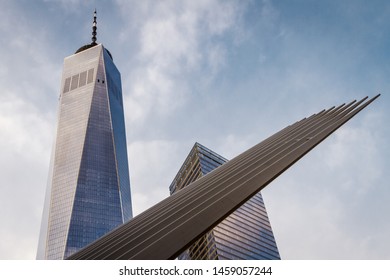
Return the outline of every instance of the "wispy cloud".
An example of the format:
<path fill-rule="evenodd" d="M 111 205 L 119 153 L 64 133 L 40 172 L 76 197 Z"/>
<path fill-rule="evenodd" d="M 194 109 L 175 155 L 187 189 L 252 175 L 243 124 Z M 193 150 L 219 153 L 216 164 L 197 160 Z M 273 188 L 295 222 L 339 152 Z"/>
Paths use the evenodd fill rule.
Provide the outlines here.
<path fill-rule="evenodd" d="M 0 140 L 0 167 L 2 171 L 0 203 L 3 208 L 2 223 L 0 234 L 4 241 L 0 246 L 0 259 L 9 258 L 34 258 L 35 254 L 36 239 L 39 229 L 39 224 L 32 221 L 40 221 L 42 207 L 38 201 L 43 202 L 43 194 L 46 183 L 49 153 L 46 147 L 51 146 L 52 137 L 51 133 L 54 119 L 47 119 L 33 106 L 24 100 L 17 97 L 5 98 L 3 91 L 0 97 L 0 129 L 2 136 Z"/>
<path fill-rule="evenodd" d="M 236 28 L 240 23 L 238 11 L 242 10 L 238 2 L 210 1 L 191 1 L 145 2 L 139 7 L 134 7 L 132 3 L 125 1 L 118 1 L 127 17 L 127 12 L 133 8 L 132 14 L 136 17 L 128 24 L 139 23 L 139 32 L 140 36 L 137 65 L 127 65 L 133 69 L 129 71 L 131 76 L 125 86 L 130 88 L 130 93 L 126 101 L 127 108 L 135 113 L 128 116 L 130 122 L 144 122 L 150 115 L 159 116 L 165 116 L 171 114 L 178 108 L 185 104 L 190 92 L 189 85 L 195 82 L 190 78 L 198 76 L 201 70 L 205 76 L 217 72 L 224 64 L 226 50 L 224 46 L 212 41 Z M 205 65 L 212 70 L 204 69 Z"/>
<path fill-rule="evenodd" d="M 121 73 L 124 93 L 127 136 L 134 210 L 138 213 L 168 194 L 168 187 L 194 142 L 198 141 L 229 159 L 294 121 L 327 107 L 381 91 L 385 94 L 376 102 L 265 189 L 264 196 L 282 255 L 286 258 L 389 258 L 387 240 L 390 230 L 386 215 L 390 211 L 387 168 L 389 159 L 388 98 L 390 69 L 387 62 L 389 45 L 387 38 L 389 4 L 374 5 L 359 1 L 352 8 L 346 3 L 310 2 L 294 3 L 275 1 L 221 1 L 217 0 L 183 1 L 80 1 L 49 0 L 35 2 L 3 1 L 0 11 L 0 85 L 0 135 L 1 205 L 8 210 L 1 215 L 2 220 L 0 258 L 34 258 L 54 129 L 63 57 L 71 54 L 80 46 L 89 41 L 92 9 L 98 8 L 98 40 L 109 48 Z"/>
<path fill-rule="evenodd" d="M 384 116 L 368 109 L 352 121 L 347 123 L 288 171 L 273 182 L 263 192 L 264 197 L 270 218 L 273 223 L 275 234 L 279 239 L 281 254 L 296 259 L 357 259 L 372 258 L 375 254 L 381 258 L 388 256 L 384 251 L 379 252 L 374 240 L 382 240 L 383 236 L 379 233 L 381 228 L 387 231 L 389 227 L 385 217 L 378 212 L 379 207 L 383 212 L 383 201 L 378 201 L 378 195 L 388 197 L 388 192 L 382 181 L 386 167 L 384 163 L 378 160 L 380 154 L 383 150 L 383 135 L 380 131 L 380 121 Z M 302 244 L 298 249 L 296 244 Z"/>
<path fill-rule="evenodd" d="M 149 141 L 139 141 L 133 142 L 129 145 L 128 149 L 131 174 L 131 184 L 133 207 L 134 214 L 138 214 L 165 198 L 169 195 L 169 186 L 175 175 L 174 170 L 179 168 L 185 157 L 185 153 L 177 141 L 159 140 L 153 140 Z"/>

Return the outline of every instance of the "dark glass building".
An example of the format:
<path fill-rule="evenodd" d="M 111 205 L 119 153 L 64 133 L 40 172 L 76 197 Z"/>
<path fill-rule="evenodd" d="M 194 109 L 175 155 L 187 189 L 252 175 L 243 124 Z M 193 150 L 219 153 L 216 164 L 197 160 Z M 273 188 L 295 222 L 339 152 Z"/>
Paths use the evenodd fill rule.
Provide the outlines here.
<path fill-rule="evenodd" d="M 191 245 L 184 253 L 180 255 L 179 259 L 202 260 L 239 260 L 262 259 L 280 259 L 280 257 L 261 193 L 259 192 L 229 216 Z M 181 190 L 191 183 L 227 162 L 227 160 L 221 156 L 196 142 L 186 159 L 175 178 L 170 186 L 170 193 L 172 194 Z"/>
<path fill-rule="evenodd" d="M 64 62 L 59 101 L 58 121 L 55 141 L 53 149 L 39 243 L 37 259 L 64 259 L 131 218 L 132 212 L 129 175 L 121 82 L 121 77 L 108 50 L 101 44 L 96 44 L 96 14 L 95 17 L 92 43 L 81 48 L 74 54 L 65 58 Z"/>

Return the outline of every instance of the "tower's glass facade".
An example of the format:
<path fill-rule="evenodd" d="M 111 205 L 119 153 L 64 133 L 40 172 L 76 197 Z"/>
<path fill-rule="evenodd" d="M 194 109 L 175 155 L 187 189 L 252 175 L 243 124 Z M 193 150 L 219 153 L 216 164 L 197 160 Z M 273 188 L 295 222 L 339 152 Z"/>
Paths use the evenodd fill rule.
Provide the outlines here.
<path fill-rule="evenodd" d="M 236 260 L 243 259 L 247 260 L 254 259 L 280 259 L 280 257 L 261 193 L 259 192 L 210 231 L 204 235 L 191 245 L 179 258 L 197 260 L 205 259 Z M 182 189 L 199 178 L 228 161 L 219 155 L 198 143 L 196 143 L 176 176 L 170 187 L 170 193 L 172 194 Z"/>
<path fill-rule="evenodd" d="M 86 48 L 75 54 L 65 58 L 60 93 L 57 132 L 51 163 L 37 258 L 42 259 L 64 259 L 116 227 L 132 218 L 130 188 L 122 95 L 120 74 L 113 62 L 111 54 L 100 44 Z"/>

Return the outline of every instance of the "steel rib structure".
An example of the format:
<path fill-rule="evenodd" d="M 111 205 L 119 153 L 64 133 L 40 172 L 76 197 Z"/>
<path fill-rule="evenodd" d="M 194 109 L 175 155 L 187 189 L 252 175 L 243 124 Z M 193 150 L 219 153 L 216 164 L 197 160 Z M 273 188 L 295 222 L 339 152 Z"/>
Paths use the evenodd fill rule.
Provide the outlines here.
<path fill-rule="evenodd" d="M 325 110 L 295 123 L 285 128 L 263 141 L 191 184 L 182 190 L 162 201 L 73 255 L 68 259 L 173 259 L 186 249 L 191 243 L 216 225 L 253 196 L 327 137 L 376 99 L 379 95 L 370 99 L 366 98 L 359 101 L 355 101 Z"/>

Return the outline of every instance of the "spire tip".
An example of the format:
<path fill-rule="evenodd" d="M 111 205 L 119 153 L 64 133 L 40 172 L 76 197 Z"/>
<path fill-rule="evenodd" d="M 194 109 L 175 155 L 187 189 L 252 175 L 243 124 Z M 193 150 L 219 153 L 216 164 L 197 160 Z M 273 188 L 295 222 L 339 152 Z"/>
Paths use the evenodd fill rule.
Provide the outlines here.
<path fill-rule="evenodd" d="M 97 12 L 95 7 L 94 13 L 92 29 L 92 45 L 96 45 L 97 44 L 96 42 L 97 38 L 96 37 L 97 33 L 96 29 L 97 31 Z"/>

